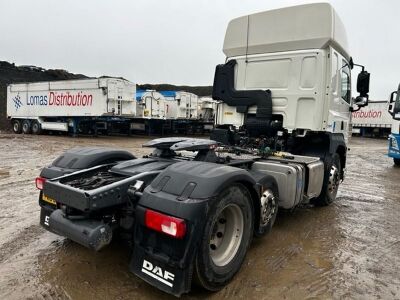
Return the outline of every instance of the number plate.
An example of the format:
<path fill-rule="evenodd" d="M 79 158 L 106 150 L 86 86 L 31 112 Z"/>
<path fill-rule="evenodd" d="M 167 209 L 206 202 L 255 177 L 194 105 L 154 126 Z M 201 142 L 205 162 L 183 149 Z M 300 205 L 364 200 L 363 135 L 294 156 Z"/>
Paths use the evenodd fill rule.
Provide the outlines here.
<path fill-rule="evenodd" d="M 48 203 L 56 206 L 56 201 L 53 199 L 43 194 L 42 196 L 42 200 Z"/>

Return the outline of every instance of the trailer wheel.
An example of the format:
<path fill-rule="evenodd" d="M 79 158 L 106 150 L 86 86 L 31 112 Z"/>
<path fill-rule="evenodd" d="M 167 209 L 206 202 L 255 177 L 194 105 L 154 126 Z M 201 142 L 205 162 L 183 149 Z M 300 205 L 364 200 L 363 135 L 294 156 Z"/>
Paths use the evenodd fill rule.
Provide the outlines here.
<path fill-rule="evenodd" d="M 12 123 L 13 132 L 17 134 L 20 134 L 22 132 L 22 128 L 21 123 L 19 120 L 13 120 Z"/>
<path fill-rule="evenodd" d="M 24 120 L 22 123 L 22 133 L 26 134 L 30 134 L 31 132 L 31 124 L 29 120 Z"/>
<path fill-rule="evenodd" d="M 321 195 L 312 202 L 317 206 L 327 206 L 331 204 L 336 198 L 340 182 L 340 175 L 342 171 L 341 168 L 341 163 L 339 155 L 336 153 L 331 156 L 331 161 L 325 171 L 323 187 L 322 188 Z"/>
<path fill-rule="evenodd" d="M 33 121 L 31 128 L 32 129 L 32 133 L 36 135 L 37 135 L 41 134 L 42 130 L 41 125 L 38 121 Z"/>
<path fill-rule="evenodd" d="M 400 159 L 397 158 L 393 158 L 393 159 L 395 166 L 400 166 Z"/>
<path fill-rule="evenodd" d="M 219 195 L 215 205 L 210 212 L 195 260 L 195 278 L 197 283 L 204 288 L 210 291 L 215 291 L 219 290 L 227 284 L 239 270 L 243 262 L 253 236 L 253 232 L 254 224 L 253 220 L 254 216 L 250 193 L 242 184 L 236 184 L 227 188 Z"/>

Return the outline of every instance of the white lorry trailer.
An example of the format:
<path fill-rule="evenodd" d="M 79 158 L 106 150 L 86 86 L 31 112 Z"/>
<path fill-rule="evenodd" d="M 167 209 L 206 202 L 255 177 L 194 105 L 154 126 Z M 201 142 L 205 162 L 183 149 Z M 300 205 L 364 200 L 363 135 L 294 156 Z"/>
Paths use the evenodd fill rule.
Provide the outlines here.
<path fill-rule="evenodd" d="M 197 108 L 198 96 L 192 93 L 187 92 L 183 91 L 160 91 L 160 93 L 164 95 L 166 99 L 165 105 L 166 117 L 167 119 L 176 120 L 193 120 L 197 119 Z"/>
<path fill-rule="evenodd" d="M 89 149 L 71 149 L 58 158 L 51 166 L 44 168 L 36 183 L 40 191 L 41 223 L 44 228 L 97 251 L 109 244 L 115 233 L 128 238 L 134 250 L 129 266 L 131 271 L 144 280 L 164 291 L 176 295 L 191 291 L 192 279 L 205 289 L 215 291 L 224 287 L 239 271 L 254 236 L 262 236 L 270 231 L 276 219 L 278 208 L 292 209 L 302 204 L 328 205 L 334 201 L 346 166 L 347 141 L 353 106 L 363 107 L 367 104 L 370 74 L 363 69 L 358 76 L 357 89 L 360 94 L 354 101 L 351 96 L 350 71 L 354 65 L 347 51 L 346 35 L 343 25 L 331 6 L 325 3 L 298 6 L 264 12 L 235 19 L 229 23 L 224 44 L 226 63 L 216 67 L 212 98 L 221 101 L 217 124 L 211 140 L 183 138 L 155 139 L 144 146 L 156 148 L 151 155 L 139 159 L 126 152 L 103 148 Z"/>
<path fill-rule="evenodd" d="M 137 110 L 137 117 L 144 119 L 166 119 L 165 106 L 165 97 L 160 93 L 154 90 L 136 90 Z"/>
<path fill-rule="evenodd" d="M 14 133 L 39 134 L 44 130 L 52 130 L 76 133 L 96 132 L 98 130 L 106 131 L 111 123 L 123 122 L 136 116 L 136 103 L 135 99 L 136 85 L 126 80 L 117 78 L 100 78 L 96 79 L 88 79 L 42 82 L 11 84 L 7 86 L 7 115 L 11 122 Z"/>
<path fill-rule="evenodd" d="M 393 121 L 392 117 L 388 111 L 388 105 L 387 101 L 369 101 L 368 107 L 363 108 L 356 112 L 352 112 L 352 134 L 355 135 L 365 136 L 382 137 L 386 137 L 390 134 Z"/>

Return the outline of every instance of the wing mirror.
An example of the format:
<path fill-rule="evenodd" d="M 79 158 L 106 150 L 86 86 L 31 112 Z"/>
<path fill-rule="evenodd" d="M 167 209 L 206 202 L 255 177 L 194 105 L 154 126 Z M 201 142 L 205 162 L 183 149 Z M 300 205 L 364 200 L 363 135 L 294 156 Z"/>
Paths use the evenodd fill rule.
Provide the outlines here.
<path fill-rule="evenodd" d="M 361 96 L 357 96 L 354 100 L 354 104 L 360 107 L 364 107 L 368 105 L 368 94 L 367 97 L 364 97 L 360 95 Z"/>
<path fill-rule="evenodd" d="M 361 67 L 361 70 L 357 77 L 357 91 L 360 95 L 355 98 L 353 98 L 353 104 L 354 104 L 359 108 L 355 109 L 352 107 L 350 107 L 350 111 L 354 112 L 359 110 L 363 107 L 367 106 L 368 105 L 369 95 L 370 73 L 366 71 L 364 66 L 362 65 L 356 64 L 354 63 L 352 58 L 350 58 L 348 66 L 352 69 L 356 66 Z"/>
<path fill-rule="evenodd" d="M 361 71 L 358 75 L 357 80 L 357 91 L 360 95 L 360 97 L 364 97 L 368 98 L 369 89 L 370 77 L 370 73 L 364 70 L 364 66 Z"/>
<path fill-rule="evenodd" d="M 390 96 L 389 103 L 388 112 L 390 113 L 394 120 L 400 120 L 400 83 L 397 91 L 393 91 Z"/>

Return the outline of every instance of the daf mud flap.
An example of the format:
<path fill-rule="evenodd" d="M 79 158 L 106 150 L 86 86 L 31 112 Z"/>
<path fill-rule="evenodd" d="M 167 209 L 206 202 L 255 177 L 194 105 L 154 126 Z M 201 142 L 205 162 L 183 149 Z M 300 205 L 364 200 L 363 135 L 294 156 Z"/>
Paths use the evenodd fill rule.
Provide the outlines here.
<path fill-rule="evenodd" d="M 66 218 L 60 209 L 53 210 L 47 209 L 42 207 L 41 211 L 40 222 L 43 227 L 49 231 L 68 238 L 81 245 L 96 251 L 98 251 L 108 245 L 112 239 L 112 230 L 109 225 L 105 224 L 101 221 L 84 219 L 77 219 L 73 220 Z"/>
<path fill-rule="evenodd" d="M 185 293 L 189 292 L 191 288 L 192 275 L 193 271 L 192 264 L 185 268 L 174 267 L 168 262 L 170 258 L 155 255 L 154 253 L 148 252 L 141 247 L 135 246 L 129 267 L 131 272 L 145 281 L 163 291 L 178 297 Z"/>

